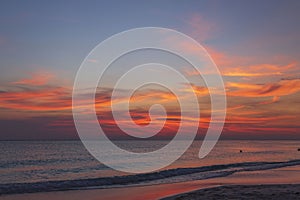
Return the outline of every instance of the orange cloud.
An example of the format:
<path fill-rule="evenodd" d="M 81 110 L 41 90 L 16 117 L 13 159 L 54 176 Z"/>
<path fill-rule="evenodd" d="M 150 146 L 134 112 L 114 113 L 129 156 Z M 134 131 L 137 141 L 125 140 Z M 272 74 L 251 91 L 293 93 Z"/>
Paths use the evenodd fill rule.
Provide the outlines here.
<path fill-rule="evenodd" d="M 247 77 L 266 76 L 281 76 L 287 74 L 288 71 L 296 66 L 296 63 L 294 62 L 287 65 L 282 65 L 284 66 L 279 65 L 265 64 L 258 65 L 254 65 L 239 67 L 230 68 L 226 68 L 223 70 L 221 69 L 223 75 L 226 76 L 238 76 Z"/>
<path fill-rule="evenodd" d="M 281 103 L 284 96 L 296 93 L 300 91 L 300 79 L 291 79 L 289 80 L 282 80 L 276 83 L 256 84 L 232 82 L 228 82 L 226 85 L 230 103 L 226 124 L 225 131 L 262 131 L 268 128 L 271 130 L 276 124 L 277 130 L 285 129 L 285 124 L 294 127 L 298 116 L 292 114 L 283 110 L 281 114 L 277 116 L 268 107 L 261 104 L 271 104 L 275 102 Z M 10 113 L 14 118 L 28 116 L 53 116 L 53 113 L 58 116 L 66 116 L 71 117 L 72 104 L 71 103 L 71 89 L 69 88 L 45 85 L 40 80 L 40 84 L 30 84 L 30 81 L 19 81 L 23 82 L 22 87 L 14 85 L 5 88 L 0 91 L 0 106 L 2 113 L 1 118 L 7 118 L 6 113 Z M 164 105 L 167 112 L 167 116 L 154 115 L 152 119 L 158 125 L 166 119 L 162 133 L 169 136 L 176 132 L 182 118 L 180 113 L 176 96 L 169 91 L 154 89 L 149 89 L 134 93 L 130 100 L 130 113 L 133 120 L 136 124 L 141 126 L 149 124 L 150 120 L 147 108 L 155 103 L 159 103 Z M 101 124 L 109 134 L 110 130 L 116 134 L 120 131 L 113 118 L 110 109 L 112 104 L 121 104 L 129 99 L 119 98 L 111 101 L 111 96 L 112 88 L 108 88 L 97 91 L 95 100 L 99 118 Z M 210 122 L 210 106 L 209 97 L 199 98 L 199 104 L 203 104 L 201 108 L 201 114 L 200 123 L 198 118 L 194 119 L 187 116 L 183 116 L 185 120 L 193 124 L 198 121 L 200 130 L 207 129 Z M 201 96 L 208 96 L 208 91 L 206 87 L 199 86 L 192 84 L 192 89 L 187 90 Z M 48 125 L 52 127 L 58 126 L 67 127 L 74 126 L 70 117 L 67 121 L 53 121 Z M 257 101 L 253 102 L 250 97 L 263 97 L 264 101 Z M 125 113 L 121 105 L 118 112 L 121 116 Z M 257 106 L 264 107 L 263 111 L 253 105 Z M 270 100 L 266 101 L 266 97 L 273 97 Z M 124 121 L 120 122 L 125 124 L 129 122 Z M 89 105 L 82 105 L 88 107 Z"/>
<path fill-rule="evenodd" d="M 10 109 L 17 110 L 38 111 L 42 112 L 51 111 L 58 111 L 71 109 L 71 105 L 70 90 L 62 87 L 40 87 L 35 89 L 29 88 L 24 88 L 18 91 L 2 91 L 0 94 L 0 108 Z"/>
<path fill-rule="evenodd" d="M 138 93 L 132 96 L 130 100 L 133 103 L 138 103 L 138 102 L 142 103 L 146 101 L 152 101 L 153 103 L 153 100 L 157 103 L 167 102 L 176 101 L 177 99 L 176 95 L 169 91 L 155 90 L 151 90 L 151 89 L 146 91 Z"/>
<path fill-rule="evenodd" d="M 156 115 L 152 116 L 153 118 L 152 117 L 151 121 L 155 127 L 156 125 L 160 127 L 163 122 L 161 118 L 166 117 L 166 120 L 161 131 L 154 136 L 156 138 L 166 137 L 174 136 L 176 133 L 178 129 L 180 121 L 181 120 L 176 117 L 174 118 L 171 116 L 175 113 L 168 111 L 167 112 L 167 116 L 162 116 Z M 128 138 L 128 135 L 121 130 L 118 126 L 112 115 L 112 111 L 105 111 L 98 115 L 99 121 L 100 124 L 105 133 L 109 133 L 108 135 L 109 137 L 113 137 L 117 135 L 117 137 L 123 137 Z M 136 128 L 138 126 L 144 126 L 149 124 L 150 120 L 148 110 L 144 110 L 136 109 L 130 111 L 130 114 L 133 120 L 136 124 Z M 117 123 L 121 123 L 129 128 L 135 128 L 128 125 L 128 121 L 124 120 L 120 121 Z M 123 111 L 117 111 L 118 115 L 122 115 L 120 116 L 127 114 Z"/>
<path fill-rule="evenodd" d="M 251 138 L 255 139 L 266 138 L 271 139 L 269 138 L 274 138 L 274 133 L 280 134 L 280 137 L 276 136 L 279 138 L 284 138 L 284 134 L 290 133 L 294 134 L 298 134 L 298 129 L 293 127 L 287 128 L 289 127 L 272 127 L 248 126 L 242 126 L 234 124 L 225 124 L 224 131 L 225 132 L 224 136 L 229 135 L 234 138 L 234 137 L 239 138 L 239 135 L 243 134 L 242 137 L 245 138 Z"/>
<path fill-rule="evenodd" d="M 230 117 L 227 121 L 227 123 L 236 123 L 234 124 L 240 123 L 245 124 L 262 123 L 272 121 L 287 119 L 294 119 L 295 117 L 296 116 L 283 115 L 281 116 L 270 116 L 250 117 L 246 116 L 248 117 L 242 116 L 244 117 L 238 116 L 230 116 Z"/>
<path fill-rule="evenodd" d="M 148 90 L 136 92 L 132 95 L 129 100 L 129 103 L 132 108 L 139 107 L 146 107 L 153 104 L 154 103 L 168 105 L 173 105 L 177 103 L 177 97 L 172 93 L 173 92 L 154 89 L 146 89 Z M 128 102 L 128 99 L 124 97 L 120 97 L 112 99 L 111 98 L 112 93 L 113 89 L 112 88 L 108 88 L 106 89 L 97 91 L 96 96 L 95 102 L 95 106 L 97 111 L 110 110 L 112 105 L 123 104 Z"/>
<path fill-rule="evenodd" d="M 278 102 L 280 99 L 280 97 L 276 96 L 275 96 L 269 101 L 260 102 L 260 104 L 265 104 L 263 105 L 267 104 L 270 104 Z"/>
<path fill-rule="evenodd" d="M 227 56 L 223 53 L 213 50 L 210 48 L 206 48 L 206 49 L 213 60 L 216 64 L 218 68 L 223 76 L 232 77 L 258 77 L 281 76 L 288 76 L 293 75 L 295 69 L 298 64 L 297 62 L 292 62 L 286 65 L 267 64 L 251 65 L 240 65 L 243 63 L 248 63 L 247 58 L 232 56 Z M 199 75 L 198 71 L 192 69 L 188 69 L 184 68 L 183 71 L 188 76 L 192 76 Z M 192 52 L 197 50 L 190 47 L 182 46 L 182 48 L 185 48 Z M 211 73 L 208 68 L 206 71 L 203 71 L 199 74 L 207 74 Z"/>
<path fill-rule="evenodd" d="M 292 80 L 282 80 L 277 83 L 256 84 L 236 83 L 230 83 L 232 82 L 227 83 L 227 87 L 230 91 L 227 91 L 227 95 L 231 96 L 252 97 L 259 97 L 276 96 L 276 97 L 288 95 L 296 93 L 300 91 L 300 79 L 294 79 Z"/>
<path fill-rule="evenodd" d="M 184 91 L 189 92 L 193 92 L 197 95 L 200 96 L 204 96 L 209 95 L 209 90 L 206 88 L 208 87 L 198 86 L 194 84 L 190 84 Z"/>

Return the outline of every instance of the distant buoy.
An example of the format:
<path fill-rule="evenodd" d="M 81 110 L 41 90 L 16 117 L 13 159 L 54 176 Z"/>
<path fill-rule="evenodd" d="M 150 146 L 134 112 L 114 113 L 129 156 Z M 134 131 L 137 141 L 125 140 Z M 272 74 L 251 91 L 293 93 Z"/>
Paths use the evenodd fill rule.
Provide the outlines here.
<path fill-rule="evenodd" d="M 240 154 L 241 153 L 244 151 L 240 150 Z M 299 149 L 298 148 L 298 150 L 299 150 Z"/>
<path fill-rule="evenodd" d="M 298 151 L 300 151 L 300 148 L 298 148 Z"/>

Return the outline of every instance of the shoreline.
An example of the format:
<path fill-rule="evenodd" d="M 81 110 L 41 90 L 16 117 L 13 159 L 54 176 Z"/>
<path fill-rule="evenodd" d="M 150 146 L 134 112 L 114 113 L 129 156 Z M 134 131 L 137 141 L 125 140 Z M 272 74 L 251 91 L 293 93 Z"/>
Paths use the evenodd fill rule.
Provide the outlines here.
<path fill-rule="evenodd" d="M 252 171 L 238 172 L 229 176 L 209 179 L 184 182 L 179 183 L 165 184 L 146 186 L 138 186 L 118 188 L 104 189 L 75 190 L 51 192 L 30 193 L 5 195 L 0 196 L 0 200 L 37 200 L 41 199 L 48 200 L 54 199 L 61 200 L 71 199 L 76 200 L 84 199 L 95 200 L 103 199 L 110 200 L 116 199 L 133 200 L 143 199 L 150 200 L 162 199 L 167 197 L 170 198 L 175 195 L 180 195 L 205 189 L 207 190 L 220 187 L 234 185 L 239 185 L 244 187 L 246 185 L 266 185 L 275 184 L 279 185 L 292 184 L 300 184 L 300 165 L 295 166 L 259 171 Z M 264 192 L 268 193 L 267 187 Z M 249 189 L 248 193 L 250 194 L 251 190 Z"/>
<path fill-rule="evenodd" d="M 143 187 L 168 184 L 172 184 L 186 182 L 198 181 L 202 180 L 204 183 L 212 179 L 231 176 L 237 173 L 247 173 L 264 170 L 271 170 L 294 166 L 300 166 L 300 160 L 289 160 L 291 161 L 279 162 L 257 162 L 235 163 L 188 168 L 179 168 L 164 170 L 157 172 L 124 176 L 118 176 L 98 178 L 88 179 L 80 179 L 60 181 L 54 181 L 30 183 L 22 183 L 0 184 L 0 194 L 4 195 L 13 194 L 39 193 L 44 192 L 74 191 L 77 190 L 102 189 L 130 188 L 133 187 Z M 243 180 L 239 180 L 240 183 Z"/>

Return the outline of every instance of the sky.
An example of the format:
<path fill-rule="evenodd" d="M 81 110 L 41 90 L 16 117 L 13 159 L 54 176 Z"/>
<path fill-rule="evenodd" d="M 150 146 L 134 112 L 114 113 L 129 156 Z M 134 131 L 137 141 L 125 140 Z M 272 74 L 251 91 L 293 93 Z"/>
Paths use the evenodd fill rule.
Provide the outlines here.
<path fill-rule="evenodd" d="M 175 1 L 17 1 L 1 1 L 0 14 L 0 124 L 1 129 L 0 140 L 15 140 L 78 139 L 72 116 L 72 88 L 76 73 L 84 59 L 95 46 L 112 35 L 129 29 L 141 27 L 162 27 L 177 30 L 195 39 L 207 50 L 218 67 L 223 77 L 227 98 L 227 115 L 221 138 L 226 139 L 300 139 L 300 111 L 299 107 L 300 87 L 300 24 L 299 1 Z M 134 94 L 130 101 L 130 114 L 136 124 L 142 127 L 150 123 L 148 110 L 153 103 L 160 103 L 166 107 L 167 115 L 163 129 L 155 137 L 159 139 L 173 137 L 178 129 L 180 120 L 179 104 L 174 95 L 168 89 L 152 85 L 142 88 Z M 122 105 L 124 99 L 119 99 L 114 102 L 109 101 L 113 87 L 108 81 L 118 78 L 127 65 L 134 63 L 120 60 L 109 73 L 104 85 L 100 84 L 95 99 L 97 112 L 101 126 L 109 137 L 119 139 L 129 137 L 120 130 L 113 119 L 110 107 L 111 103 Z M 190 121 L 199 121 L 199 138 L 205 135 L 210 120 L 211 112 L 209 93 L 202 81 L 195 81 L 198 75 L 178 62 L 178 67 L 191 82 L 192 91 L 182 86 L 186 93 L 196 93 L 201 109 L 201 119 L 190 119 Z M 152 120 L 156 123 L 161 123 L 165 119 L 157 113 Z M 150 52 L 153 58 L 158 57 L 157 52 Z M 119 106 L 120 117 L 125 109 Z M 137 54 L 132 59 L 142 57 Z"/>

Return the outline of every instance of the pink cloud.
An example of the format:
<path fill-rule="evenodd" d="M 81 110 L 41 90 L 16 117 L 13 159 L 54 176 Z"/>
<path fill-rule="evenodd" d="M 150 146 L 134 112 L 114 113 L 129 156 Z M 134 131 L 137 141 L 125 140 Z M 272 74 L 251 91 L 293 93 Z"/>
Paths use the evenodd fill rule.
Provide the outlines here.
<path fill-rule="evenodd" d="M 190 33 L 192 37 L 196 38 L 199 42 L 202 42 L 211 39 L 216 32 L 217 28 L 216 24 L 213 23 L 209 21 L 202 16 L 198 14 L 193 14 L 187 21 L 187 23 L 189 27 L 189 33 Z"/>
<path fill-rule="evenodd" d="M 38 72 L 40 73 L 35 73 L 31 75 L 32 77 L 28 79 L 22 79 L 18 81 L 13 82 L 13 84 L 26 85 L 39 86 L 47 84 L 49 80 L 53 78 L 55 76 L 51 73 L 47 72 L 42 72 L 44 73 Z"/>

